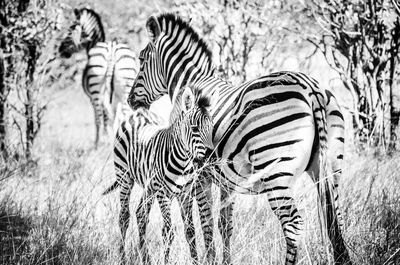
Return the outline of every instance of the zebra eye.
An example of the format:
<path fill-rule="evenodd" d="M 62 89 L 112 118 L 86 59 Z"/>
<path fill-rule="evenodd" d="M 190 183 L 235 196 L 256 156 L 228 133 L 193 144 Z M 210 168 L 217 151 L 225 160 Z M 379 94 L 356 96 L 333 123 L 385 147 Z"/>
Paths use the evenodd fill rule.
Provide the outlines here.
<path fill-rule="evenodd" d="M 144 92 L 142 88 L 137 88 L 136 92 L 138 92 L 136 93 L 140 95 L 143 94 L 143 92 Z"/>

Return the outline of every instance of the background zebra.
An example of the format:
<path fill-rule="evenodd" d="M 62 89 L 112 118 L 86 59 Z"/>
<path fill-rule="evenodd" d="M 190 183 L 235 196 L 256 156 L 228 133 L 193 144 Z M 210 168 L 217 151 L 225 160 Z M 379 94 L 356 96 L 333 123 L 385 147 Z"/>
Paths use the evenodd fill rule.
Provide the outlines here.
<path fill-rule="evenodd" d="M 95 133 L 95 146 L 98 146 L 100 129 L 102 122 L 105 133 L 107 133 L 110 118 L 114 122 L 114 130 L 130 110 L 126 103 L 127 96 L 132 85 L 137 72 L 136 55 L 124 44 L 120 44 L 114 41 L 109 42 L 105 42 L 105 36 L 103 26 L 99 15 L 91 9 L 85 8 L 80 9 L 74 9 L 76 19 L 70 28 L 68 34 L 61 43 L 59 50 L 61 56 L 68 59 L 72 54 L 86 48 L 88 60 L 82 76 L 82 85 L 85 92 L 90 99 L 94 110 L 95 124 L 96 128 Z"/>
<path fill-rule="evenodd" d="M 226 161 L 216 168 L 220 175 L 216 181 L 222 188 L 221 193 L 222 206 L 219 227 L 222 234 L 224 246 L 223 255 L 223 264 L 230 264 L 230 239 L 232 231 L 232 202 L 225 202 L 233 189 L 248 194 L 257 194 L 266 193 L 272 209 L 280 221 L 285 236 L 287 249 L 286 264 L 296 264 L 297 254 L 303 221 L 296 207 L 291 188 L 294 181 L 306 170 L 318 187 L 320 204 L 323 211 L 323 222 L 333 245 L 335 262 L 340 263 L 351 262 L 338 224 L 338 198 L 337 189 L 343 156 L 343 118 L 334 96 L 328 91 L 320 88 L 316 81 L 301 73 L 281 72 L 264 76 L 235 87 L 215 77 L 212 62 L 212 55 L 205 43 L 189 25 L 173 14 L 164 14 L 157 17 L 151 16 L 147 21 L 146 25 L 150 41 L 139 56 L 141 63 L 140 70 L 129 97 L 130 104 L 150 104 L 164 94 L 168 93 L 172 102 L 187 83 L 193 83 L 205 92 L 219 90 L 220 98 L 212 113 L 214 122 L 213 137 L 217 156 Z M 251 186 L 243 187 L 238 183 L 254 174 L 260 176 Z M 265 171 L 269 165 L 273 165 L 272 170 Z"/>
<path fill-rule="evenodd" d="M 121 206 L 119 223 L 122 236 L 122 241 L 120 249 L 123 260 L 125 260 L 124 243 L 130 215 L 129 210 L 129 201 L 132 188 L 136 182 L 145 189 L 136 212 L 139 231 L 139 246 L 142 251 L 144 264 L 148 264 L 149 260 L 147 249 L 145 245 L 145 232 L 151 205 L 156 197 L 159 203 L 164 221 L 162 232 L 166 246 L 165 263 L 168 261 L 169 251 L 174 235 L 171 225 L 170 207 L 172 198 L 177 197 L 180 203 L 182 216 L 190 216 L 184 221 L 188 242 L 191 246 L 191 255 L 197 263 L 197 257 L 194 230 L 191 216 L 192 208 L 192 196 L 183 190 L 192 190 L 193 179 L 188 175 L 184 176 L 184 172 L 188 170 L 193 163 L 198 164 L 205 158 L 206 148 L 213 149 L 212 138 L 212 121 L 209 111 L 215 104 L 219 94 L 216 92 L 209 96 L 203 95 L 201 91 L 194 88 L 187 87 L 178 97 L 178 101 L 174 103 L 174 108 L 178 108 L 180 112 L 173 124 L 164 129 L 160 124 L 160 120 L 154 113 L 143 107 L 137 108 L 127 120 L 123 121 L 117 132 L 114 147 L 114 163 L 117 179 L 114 184 L 102 194 L 106 194 L 120 186 L 120 200 Z"/>

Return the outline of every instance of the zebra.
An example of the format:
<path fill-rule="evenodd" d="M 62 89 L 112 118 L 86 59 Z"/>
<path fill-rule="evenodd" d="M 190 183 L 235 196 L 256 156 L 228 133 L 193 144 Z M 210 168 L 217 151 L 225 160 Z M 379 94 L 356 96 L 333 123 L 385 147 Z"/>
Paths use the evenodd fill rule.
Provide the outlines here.
<path fill-rule="evenodd" d="M 99 142 L 101 125 L 103 125 L 104 132 L 108 134 L 109 124 L 110 118 L 114 123 L 114 132 L 124 116 L 129 114 L 131 108 L 125 103 L 137 72 L 138 67 L 135 53 L 126 45 L 115 41 L 105 42 L 105 35 L 100 16 L 94 10 L 87 8 L 80 9 L 74 9 L 76 19 L 70 27 L 67 36 L 62 40 L 59 50 L 61 57 L 68 58 L 73 54 L 83 49 L 87 52 L 88 60 L 83 72 L 82 79 L 83 90 L 90 99 L 92 105 L 94 110 L 95 128 L 95 146 L 97 147 Z"/>
<path fill-rule="evenodd" d="M 214 125 L 213 132 L 214 154 L 225 163 L 215 166 L 215 170 L 218 174 L 211 179 L 221 188 L 221 207 L 218 225 L 223 241 L 223 264 L 231 264 L 230 241 L 232 233 L 232 221 L 233 201 L 228 199 L 234 191 L 246 194 L 266 194 L 271 208 L 281 223 L 286 243 L 285 264 L 295 264 L 302 234 L 303 220 L 298 211 L 293 196 L 292 184 L 303 172 L 307 172 L 317 187 L 321 212 L 321 233 L 327 231 L 334 250 L 334 259 L 336 263 L 351 263 L 340 228 L 342 223 L 338 204 L 338 185 L 342 170 L 344 142 L 344 122 L 342 113 L 335 97 L 330 91 L 320 88 L 318 82 L 305 74 L 294 72 L 276 72 L 235 86 L 215 76 L 211 52 L 206 43 L 189 24 L 173 13 L 165 13 L 157 16 L 150 16 L 146 22 L 149 42 L 139 55 L 140 69 L 128 98 L 129 104 L 133 107 L 138 104 L 150 104 L 163 95 L 168 94 L 172 103 L 182 87 L 189 83 L 194 84 L 204 92 L 219 91 L 220 97 L 215 107 L 211 110 Z M 202 218 L 203 233 L 207 233 L 205 245 L 210 247 L 212 253 L 216 253 L 213 249 L 212 215 L 206 220 Z M 201 194 L 211 201 L 210 188 L 205 188 Z M 240 184 L 243 179 L 250 181 L 252 185 L 244 186 Z M 208 179 L 207 173 L 203 173 L 203 178 Z M 215 254 L 208 257 L 214 260 Z"/>
<path fill-rule="evenodd" d="M 213 149 L 212 138 L 212 119 L 209 113 L 209 109 L 213 108 L 218 97 L 218 91 L 205 96 L 198 88 L 187 86 L 181 93 L 174 105 L 178 107 L 180 113 L 172 124 L 166 128 L 161 125 L 160 118 L 143 106 L 135 109 L 132 115 L 120 125 L 115 138 L 114 149 L 114 165 L 117 179 L 103 194 L 107 194 L 120 186 L 120 201 L 121 205 L 119 222 L 122 238 L 120 249 L 122 260 L 125 261 L 124 243 L 129 222 L 129 200 L 132 188 L 136 182 L 145 189 L 136 212 L 139 234 L 139 246 L 144 264 L 148 264 L 149 257 L 145 243 L 145 234 L 148 216 L 155 197 L 160 206 L 164 224 L 162 232 L 166 249 L 164 255 L 166 264 L 168 262 L 169 252 L 174 236 L 171 226 L 170 206 L 173 198 L 178 198 L 181 206 L 181 212 L 183 217 L 191 214 L 192 196 L 184 191 L 191 191 L 194 184 L 193 179 L 184 174 L 192 164 L 200 165 L 206 154 L 206 149 Z M 191 217 L 184 222 L 188 243 L 195 246 L 194 228 Z M 191 253 L 192 257 L 197 261 L 197 253 Z"/>

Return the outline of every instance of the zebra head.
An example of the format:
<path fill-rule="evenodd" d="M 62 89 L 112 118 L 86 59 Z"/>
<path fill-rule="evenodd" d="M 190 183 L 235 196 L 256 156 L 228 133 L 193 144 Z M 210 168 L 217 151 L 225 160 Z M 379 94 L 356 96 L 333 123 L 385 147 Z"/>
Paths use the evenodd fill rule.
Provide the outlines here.
<path fill-rule="evenodd" d="M 146 23 L 146 26 L 150 40 L 146 47 L 139 53 L 140 69 L 128 98 L 128 103 L 132 108 L 136 108 L 138 104 L 149 105 L 166 93 L 166 83 L 161 81 L 165 79 L 162 74 L 162 67 L 160 57 L 158 54 L 160 42 L 157 41 L 161 32 L 161 28 L 158 19 L 153 16 L 151 16 Z"/>
<path fill-rule="evenodd" d="M 59 50 L 61 57 L 65 58 L 69 58 L 74 53 L 78 52 L 83 49 L 89 50 L 91 48 L 98 42 L 102 42 L 105 40 L 105 36 L 104 31 L 100 17 L 97 13 L 90 9 L 86 8 L 80 9 L 74 9 L 75 19 L 73 23 L 70 27 L 67 34 L 62 41 Z"/>
<path fill-rule="evenodd" d="M 218 99 L 219 95 L 217 91 L 215 91 L 210 95 L 202 95 L 202 91 L 192 86 L 187 86 L 183 91 L 182 96 L 178 97 L 173 107 L 180 106 L 182 110 L 182 121 L 180 129 L 181 136 L 185 143 L 186 143 L 187 149 L 192 156 L 193 162 L 199 164 L 203 163 L 207 149 L 213 151 L 214 147 L 212 139 L 213 125 L 212 117 L 210 111 L 215 105 Z"/>
<path fill-rule="evenodd" d="M 140 69 L 129 95 L 128 102 L 131 107 L 135 109 L 135 104 L 143 103 L 141 104 L 149 105 L 163 95 L 169 94 L 171 101 L 174 101 L 180 89 L 204 76 L 210 75 L 213 69 L 211 52 L 205 43 L 189 24 L 174 14 L 166 14 L 156 16 L 150 16 L 146 23 L 146 27 L 149 39 L 147 46 L 139 53 Z"/>

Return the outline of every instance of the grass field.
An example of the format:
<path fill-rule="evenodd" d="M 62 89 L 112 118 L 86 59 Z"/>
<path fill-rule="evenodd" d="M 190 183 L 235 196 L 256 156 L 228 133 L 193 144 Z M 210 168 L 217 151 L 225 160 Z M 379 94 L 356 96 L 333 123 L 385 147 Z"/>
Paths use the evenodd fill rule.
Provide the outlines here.
<path fill-rule="evenodd" d="M 35 157 L 40 158 L 36 166 L 27 166 L 13 160 L 7 161 L 8 170 L 1 172 L 0 193 L 0 264 L 117 264 L 119 232 L 118 225 L 118 191 L 102 198 L 101 193 L 114 179 L 111 152 L 111 141 L 104 140 L 99 149 L 92 149 L 94 127 L 91 107 L 87 98 L 79 86 L 59 91 L 53 95 L 42 130 L 35 147 Z M 358 155 L 348 148 L 345 157 L 346 163 L 340 189 L 341 201 L 345 223 L 344 235 L 355 264 L 400 264 L 400 178 L 398 174 L 400 167 L 400 153 L 384 156 L 368 152 Z M 282 264 L 285 251 L 283 236 L 278 221 L 270 209 L 265 196 L 253 196 L 235 195 L 234 228 L 232 242 L 232 258 L 234 264 Z M 305 236 L 301 248 L 299 264 L 321 264 L 332 263 L 329 245 L 322 242 L 317 219 L 316 190 L 308 176 L 302 176 L 296 185 L 299 208 L 306 224 Z M 189 250 L 184 238 L 182 221 L 179 217 L 179 210 L 175 202 L 173 208 L 173 224 L 178 234 L 172 246 L 171 264 L 188 264 L 190 260 Z M 154 264 L 162 261 L 161 215 L 157 205 L 152 211 L 147 237 Z M 136 246 L 138 237 L 135 217 L 131 217 L 131 223 L 128 233 L 126 248 L 134 265 L 138 254 Z M 204 245 L 201 239 L 197 212 L 195 218 L 200 255 L 204 259 Z M 133 214 L 142 190 L 138 188 L 132 192 L 131 210 Z M 217 232 L 217 258 L 221 259 L 222 244 L 220 236 Z M 166 103 L 164 99 L 155 109 L 165 114 Z M 215 188 L 214 195 L 218 199 L 218 192 Z M 218 207 L 214 207 L 214 217 Z"/>

